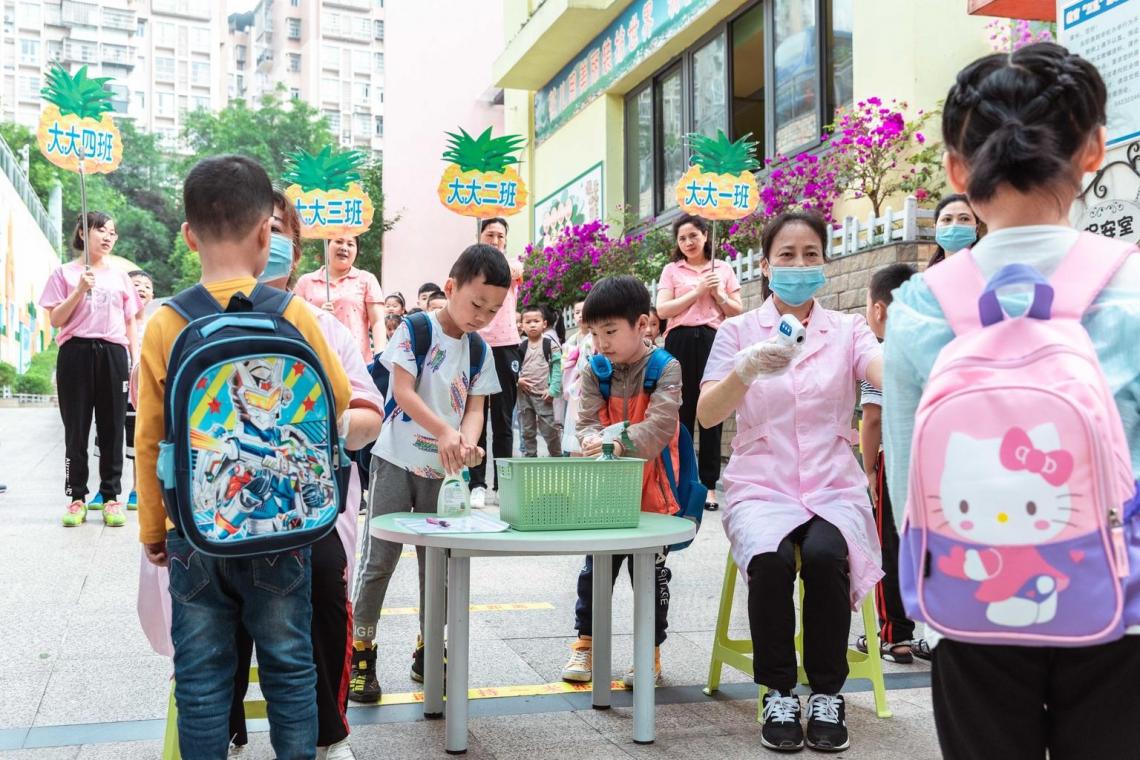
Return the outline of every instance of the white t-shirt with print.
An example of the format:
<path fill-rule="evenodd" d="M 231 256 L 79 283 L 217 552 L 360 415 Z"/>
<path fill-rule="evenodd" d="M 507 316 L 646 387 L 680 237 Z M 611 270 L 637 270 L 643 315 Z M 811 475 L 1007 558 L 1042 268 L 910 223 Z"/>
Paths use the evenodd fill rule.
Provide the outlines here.
<path fill-rule="evenodd" d="M 501 391 L 491 349 L 486 350 L 481 371 L 477 374 L 473 388 L 468 374 L 470 369 L 470 342 L 466 335 L 458 339 L 445 334 L 435 314 L 430 313 L 431 341 L 417 385 L 417 393 L 430 409 L 452 428 L 458 429 L 464 413 L 468 396 L 487 396 Z M 421 477 L 442 479 L 444 475 L 435 438 L 397 407 L 385 421 L 372 453 Z M 396 330 L 379 360 L 394 376 L 397 365 L 416 376 L 416 363 L 409 332 L 409 326 L 406 319 Z M 387 398 L 393 398 L 395 383 L 391 380 Z"/>

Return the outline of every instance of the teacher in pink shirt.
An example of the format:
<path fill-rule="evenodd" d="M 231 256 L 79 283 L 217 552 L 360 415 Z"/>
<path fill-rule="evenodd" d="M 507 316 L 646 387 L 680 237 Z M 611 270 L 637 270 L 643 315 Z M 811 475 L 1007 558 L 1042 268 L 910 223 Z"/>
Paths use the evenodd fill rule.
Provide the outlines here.
<path fill-rule="evenodd" d="M 86 219 L 90 268 L 86 267 L 83 257 L 83 218 L 77 222 L 71 244 L 77 258 L 55 269 L 48 279 L 38 304 L 48 312 L 51 325 L 59 330 L 55 338 L 59 348 L 56 371 L 59 408 L 65 430 L 65 489 L 70 501 L 62 521 L 65 527 L 76 527 L 86 521 L 88 507 L 103 510 L 104 525 L 121 528 L 125 523 L 124 505 L 119 501 L 124 451 L 124 435 L 130 368 L 137 348 L 136 317 L 143 307 L 129 276 L 108 260 L 118 238 L 114 222 L 108 214 L 91 210 Z M 100 488 L 94 501 L 88 506 L 88 440 L 93 414 L 99 443 Z"/>
<path fill-rule="evenodd" d="M 303 276 L 296 283 L 294 293 L 315 306 L 330 311 L 355 337 L 363 359 L 367 365 L 386 345 L 386 333 L 384 325 L 384 296 L 375 275 L 354 267 L 358 252 L 358 237 L 344 237 L 329 240 L 328 272 L 324 267 Z"/>
<path fill-rule="evenodd" d="M 773 293 L 759 309 L 726 321 L 717 335 L 705 373 L 697 415 L 703 425 L 719 424 L 735 411 L 738 426 L 725 476 L 727 506 L 722 521 L 737 566 L 747 575 L 749 620 L 754 647 L 754 680 L 770 690 L 764 695 L 762 744 L 776 750 L 795 751 L 805 744 L 799 699 L 792 692 L 797 681 L 793 592 L 798 547 L 805 594 L 803 612 L 803 662 L 812 691 L 807 708 L 806 745 L 824 751 L 839 751 L 848 745 L 844 700 L 840 693 L 848 673 L 847 652 L 851 613 L 880 578 L 881 555 L 864 475 L 852 452 L 855 390 L 859 380 L 881 388 L 883 362 L 880 347 L 863 317 L 824 309 L 813 297 L 825 281 L 823 269 L 828 231 L 825 222 L 814 214 L 788 213 L 776 217 L 764 230 L 762 270 Z M 783 315 L 794 315 L 806 328 L 805 342 L 793 348 L 775 339 Z"/>
<path fill-rule="evenodd" d="M 708 223 L 701 217 L 685 214 L 678 218 L 672 226 L 676 246 L 672 261 L 664 267 L 658 282 L 657 311 L 660 318 L 668 321 L 664 348 L 679 361 L 682 371 L 682 402 L 679 419 L 699 445 L 698 463 L 700 480 L 709 490 L 707 510 L 717 510 L 716 487 L 720 474 L 721 452 L 721 423 L 696 430 L 696 414 L 701 382 L 717 331 L 726 318 L 741 314 L 743 310 L 740 294 L 741 287 L 731 267 L 723 261 L 714 261 Z"/>

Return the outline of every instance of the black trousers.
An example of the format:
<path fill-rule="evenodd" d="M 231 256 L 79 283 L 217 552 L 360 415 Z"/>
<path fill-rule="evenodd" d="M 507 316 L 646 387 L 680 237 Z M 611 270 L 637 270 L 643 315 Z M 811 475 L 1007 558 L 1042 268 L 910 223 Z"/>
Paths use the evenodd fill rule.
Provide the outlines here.
<path fill-rule="evenodd" d="M 655 568 L 656 597 L 655 614 L 655 645 L 659 646 L 667 639 L 668 615 L 670 598 L 669 583 L 672 576 L 670 570 L 665 564 L 668 553 L 668 546 L 656 555 Z M 585 560 L 585 564 L 579 575 L 577 588 L 578 592 L 578 599 L 575 607 L 576 629 L 581 636 L 592 636 L 593 586 L 593 557 L 589 554 Z M 624 561 L 627 565 L 632 584 L 633 576 L 633 555 L 612 555 L 612 575 L 611 586 L 615 585 Z"/>
<path fill-rule="evenodd" d="M 341 539 L 335 530 L 311 546 L 312 576 L 312 609 L 311 634 L 317 675 L 316 698 L 318 717 L 318 746 L 328 746 L 344 739 L 350 734 L 346 713 L 351 659 L 351 609 L 346 579 L 347 560 Z M 237 639 L 238 658 L 230 716 L 230 733 L 233 743 L 240 746 L 248 743 L 243 700 L 247 691 L 253 643 L 248 633 L 239 625 Z"/>
<path fill-rule="evenodd" d="M 701 382 L 716 334 L 715 328 L 703 327 L 678 327 L 671 330 L 665 340 L 665 349 L 679 361 L 682 372 L 682 401 L 679 413 L 680 421 L 688 430 L 699 446 L 698 465 L 700 481 L 710 490 L 710 499 L 715 491 L 721 468 L 721 443 L 722 425 L 717 425 L 711 428 L 697 427 L 696 414 Z"/>
<path fill-rule="evenodd" d="M 128 397 L 129 361 L 127 349 L 120 345 L 100 340 L 73 337 L 60 346 L 57 365 L 58 403 L 65 430 L 65 492 L 73 500 L 84 500 L 88 493 L 88 444 L 93 414 L 99 449 L 100 493 L 106 501 L 116 500 L 121 492 L 121 477 L 123 469 L 125 422 Z"/>
<path fill-rule="evenodd" d="M 518 381 L 522 358 L 518 345 L 491 347 L 496 369 L 502 392 L 490 396 L 484 407 L 484 420 L 478 445 L 487 452 L 487 422 L 490 418 L 492 430 L 492 442 L 490 452 L 495 460 L 508 458 L 513 455 L 513 436 L 512 419 L 518 396 Z M 470 488 L 487 487 L 486 459 L 475 467 L 470 468 Z M 494 478 L 495 489 L 499 488 L 497 473 Z"/>
<path fill-rule="evenodd" d="M 818 517 L 814 517 L 784 538 L 776 551 L 753 556 L 748 567 L 748 609 L 754 656 L 754 681 L 772 689 L 790 691 L 797 683 L 797 663 L 794 643 L 795 617 L 793 593 L 795 577 L 795 546 L 800 545 L 801 565 L 800 573 L 805 593 L 803 604 L 803 661 L 813 693 L 836 694 L 840 692 L 848 674 L 847 651 L 851 617 L 848 557 L 846 541 L 838 528 Z"/>
<path fill-rule="evenodd" d="M 1097 646 L 1077 648 L 986 646 L 943 640 L 934 648 L 932 682 L 933 711 L 942 755 L 945 760 L 1045 760 L 1084 760 L 1138 757 L 1140 741 L 1140 700 L 1135 698 L 1136 685 L 1140 682 L 1140 636 L 1125 636 L 1118 641 Z"/>
<path fill-rule="evenodd" d="M 875 514 L 877 531 L 882 549 L 882 567 L 884 576 L 875 589 L 875 605 L 881 628 L 880 636 L 882 641 L 893 644 L 910 641 L 914 636 L 915 624 L 907 616 L 901 597 L 898 572 L 900 538 L 894 519 L 891 501 L 885 478 L 885 460 L 881 451 L 876 459 L 876 475 Z M 869 642 L 869 647 L 873 648 L 875 643 Z"/>

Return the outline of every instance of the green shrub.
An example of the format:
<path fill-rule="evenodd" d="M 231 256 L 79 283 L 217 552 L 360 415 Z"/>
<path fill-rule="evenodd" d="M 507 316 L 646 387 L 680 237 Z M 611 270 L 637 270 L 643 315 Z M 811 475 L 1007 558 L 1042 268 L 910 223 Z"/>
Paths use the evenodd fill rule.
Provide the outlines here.
<path fill-rule="evenodd" d="M 51 395 L 54 389 L 49 375 L 37 372 L 30 371 L 17 377 L 14 386 L 14 392 L 18 394 Z"/>
<path fill-rule="evenodd" d="M 15 382 L 17 376 L 17 372 L 15 367 L 5 362 L 0 361 L 0 388 L 7 386 L 12 386 Z"/>
<path fill-rule="evenodd" d="M 56 367 L 58 356 L 58 346 L 53 342 L 47 349 L 33 355 L 28 368 L 27 373 L 35 373 L 50 378 L 54 372 Z"/>

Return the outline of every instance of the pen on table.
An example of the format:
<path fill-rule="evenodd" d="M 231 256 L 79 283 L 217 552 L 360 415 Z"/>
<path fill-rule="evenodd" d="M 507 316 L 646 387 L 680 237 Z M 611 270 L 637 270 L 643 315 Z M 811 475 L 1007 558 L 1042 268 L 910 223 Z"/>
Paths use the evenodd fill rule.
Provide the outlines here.
<path fill-rule="evenodd" d="M 445 528 L 450 527 L 450 523 L 444 520 L 440 520 L 433 518 L 426 518 L 426 523 L 430 524 Z"/>

